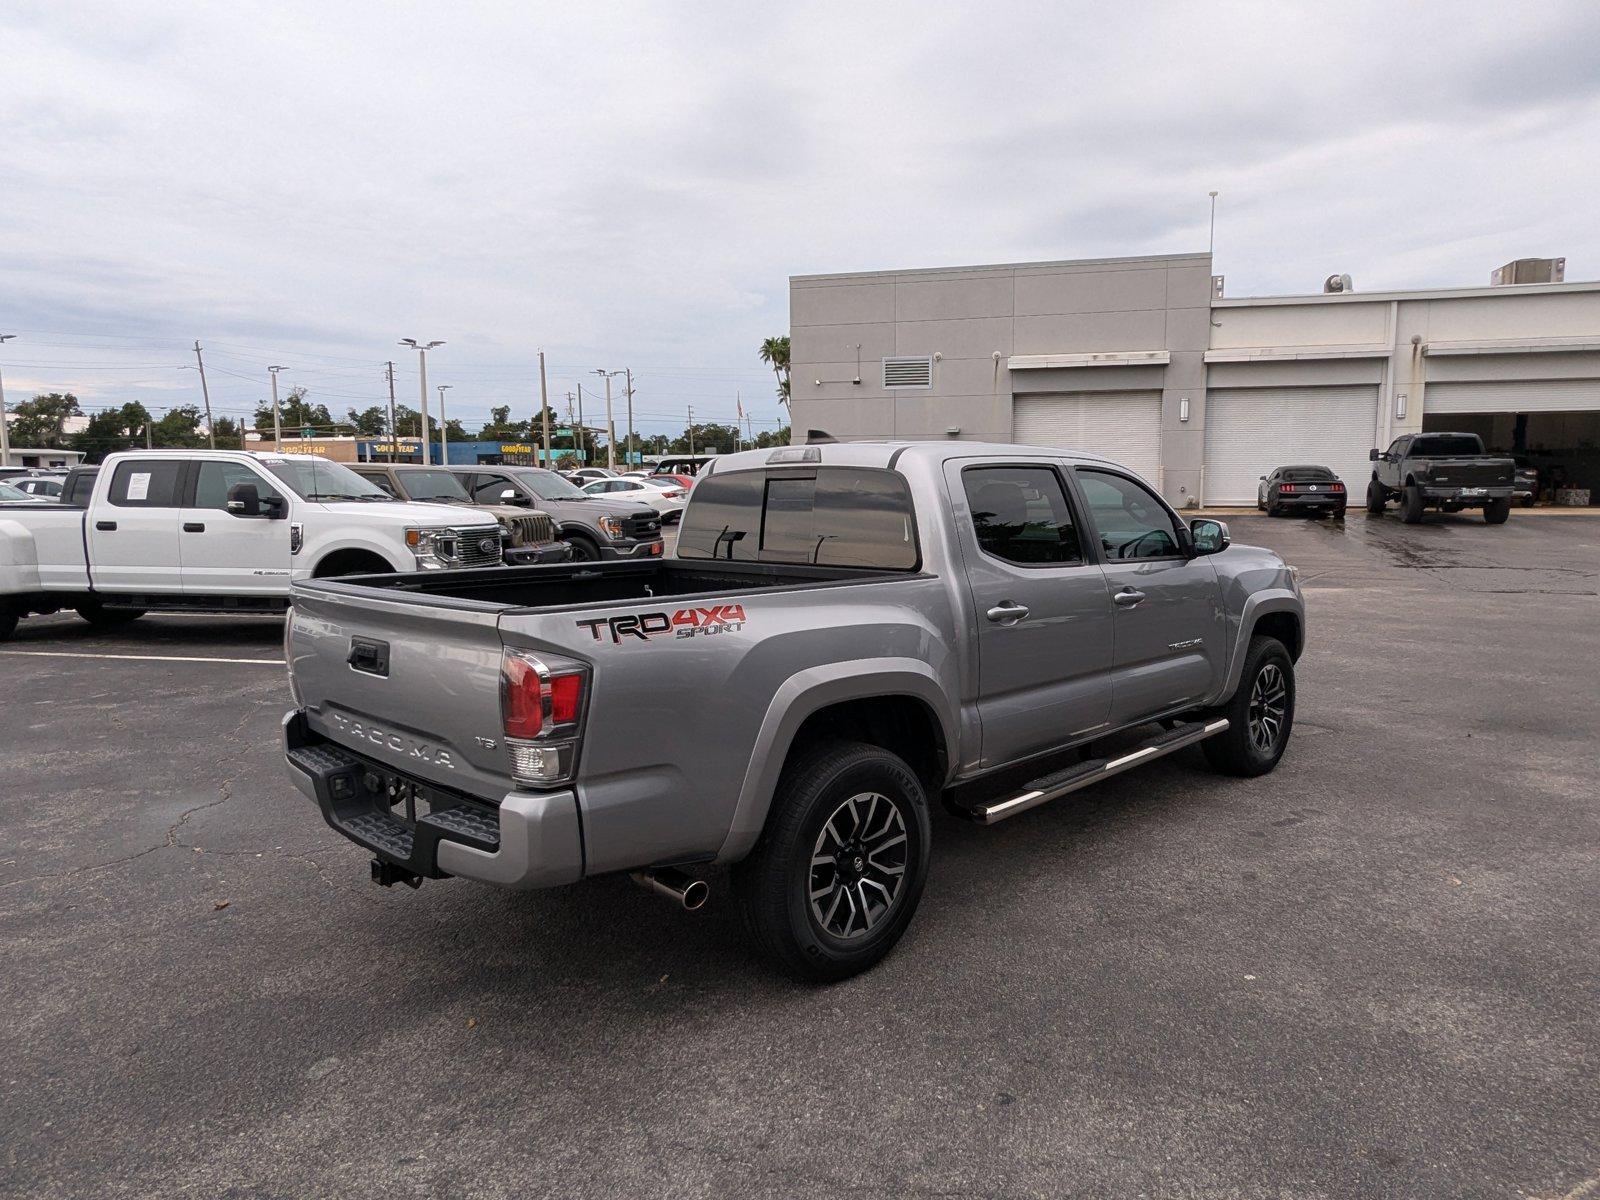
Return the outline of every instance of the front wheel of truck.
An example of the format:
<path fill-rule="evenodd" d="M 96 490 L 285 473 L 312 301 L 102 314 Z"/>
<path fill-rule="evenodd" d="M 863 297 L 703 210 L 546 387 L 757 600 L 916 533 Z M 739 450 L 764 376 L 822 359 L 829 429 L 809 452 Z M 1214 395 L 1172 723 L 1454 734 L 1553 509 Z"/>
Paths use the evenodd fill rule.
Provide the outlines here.
<path fill-rule="evenodd" d="M 1228 717 L 1228 729 L 1200 743 L 1210 766 L 1223 773 L 1247 777 L 1263 775 L 1273 770 L 1283 755 L 1293 728 L 1295 704 L 1295 683 L 1293 662 L 1285 646 L 1274 637 L 1258 635 L 1251 638 L 1239 683 L 1232 697 L 1209 715 Z"/>
<path fill-rule="evenodd" d="M 877 746 L 836 740 L 805 750 L 785 767 L 763 834 L 751 854 L 733 869 L 733 882 L 747 930 L 759 948 L 787 973 L 815 982 L 836 982 L 865 970 L 888 954 L 911 921 L 926 879 L 931 829 L 927 798 L 921 780 L 901 758 Z"/>
<path fill-rule="evenodd" d="M 12 636 L 18 624 L 21 614 L 15 606 L 0 598 L 0 642 L 4 642 Z"/>

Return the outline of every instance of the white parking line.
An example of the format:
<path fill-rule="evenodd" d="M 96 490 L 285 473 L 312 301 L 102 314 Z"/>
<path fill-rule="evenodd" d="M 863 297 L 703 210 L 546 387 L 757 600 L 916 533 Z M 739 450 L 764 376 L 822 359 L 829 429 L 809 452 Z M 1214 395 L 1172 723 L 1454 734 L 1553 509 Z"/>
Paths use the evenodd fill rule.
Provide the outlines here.
<path fill-rule="evenodd" d="M 285 660 L 206 657 L 60 652 L 8 650 L 0 652 L 0 657 L 15 656 L 48 657 L 86 659 L 109 659 L 135 661 L 146 661 L 212 663 L 283 666 Z"/>

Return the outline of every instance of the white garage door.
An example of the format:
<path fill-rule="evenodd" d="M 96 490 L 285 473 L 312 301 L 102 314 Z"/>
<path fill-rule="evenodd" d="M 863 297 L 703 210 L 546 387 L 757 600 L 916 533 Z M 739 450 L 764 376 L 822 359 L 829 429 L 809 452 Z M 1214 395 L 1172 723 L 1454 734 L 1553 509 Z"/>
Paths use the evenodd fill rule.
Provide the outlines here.
<path fill-rule="evenodd" d="M 1562 379 L 1551 380 L 1500 382 L 1445 382 L 1429 383 L 1424 390 L 1424 413 L 1534 412 L 1600 410 L 1600 379 Z"/>
<path fill-rule="evenodd" d="M 1279 466 L 1299 464 L 1329 466 L 1346 482 L 1352 496 L 1362 497 L 1370 475 L 1369 452 L 1374 446 L 1378 393 L 1376 384 L 1296 388 L 1252 388 L 1216 389 L 1209 392 L 1206 412 L 1204 498 L 1206 504 L 1255 504 L 1259 478 Z"/>
<path fill-rule="evenodd" d="M 1014 404 L 1014 438 L 1018 443 L 1091 452 L 1122 464 L 1159 488 L 1160 484 L 1160 391 L 1139 391 L 1084 393 L 1057 393 L 1016 397 Z"/>

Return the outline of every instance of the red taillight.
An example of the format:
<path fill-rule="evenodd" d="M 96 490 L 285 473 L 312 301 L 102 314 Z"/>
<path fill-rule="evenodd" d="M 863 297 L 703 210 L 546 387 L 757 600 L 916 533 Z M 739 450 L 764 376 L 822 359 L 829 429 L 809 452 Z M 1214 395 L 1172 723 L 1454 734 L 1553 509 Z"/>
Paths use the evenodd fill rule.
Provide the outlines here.
<path fill-rule="evenodd" d="M 530 658 L 507 651 L 502 659 L 502 704 L 504 733 L 513 739 L 537 739 L 548 725 L 556 728 L 575 724 L 581 710 L 584 677 L 581 671 L 550 675 Z"/>
<path fill-rule="evenodd" d="M 681 498 L 685 493 L 681 490 L 669 490 L 664 493 L 668 499 L 674 499 Z"/>
<path fill-rule="evenodd" d="M 505 734 L 510 737 L 529 739 L 537 737 L 541 730 L 543 709 L 542 681 L 536 668 L 527 660 L 513 654 L 505 654 L 502 664 L 502 694 L 503 726 Z"/>
<path fill-rule="evenodd" d="M 1279 485 L 1279 493 L 1293 493 L 1297 490 L 1296 485 L 1289 483 L 1283 483 Z"/>
<path fill-rule="evenodd" d="M 1344 482 L 1334 482 L 1331 486 L 1331 490 L 1337 493 L 1341 493 L 1347 491 Z"/>
<path fill-rule="evenodd" d="M 581 704 L 583 676 L 577 673 L 554 676 L 550 681 L 550 691 L 552 703 L 551 716 L 553 723 L 559 726 L 573 723 L 577 720 Z"/>

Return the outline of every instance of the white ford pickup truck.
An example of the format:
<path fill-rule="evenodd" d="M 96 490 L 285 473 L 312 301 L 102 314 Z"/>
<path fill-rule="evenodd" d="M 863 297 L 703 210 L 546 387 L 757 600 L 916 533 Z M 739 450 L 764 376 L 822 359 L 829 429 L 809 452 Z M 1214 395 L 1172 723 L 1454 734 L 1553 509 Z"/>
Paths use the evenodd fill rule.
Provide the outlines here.
<path fill-rule="evenodd" d="M 346 467 L 313 457 L 230 451 L 155 451 L 113 453 L 94 476 L 86 501 L 73 502 L 72 488 L 58 501 L 0 506 L 0 641 L 12 635 L 20 617 L 71 608 L 95 625 L 120 625 L 152 610 L 192 612 L 280 611 L 288 607 L 291 582 L 333 576 L 499 565 L 503 551 L 500 528 L 490 513 L 479 516 L 456 506 L 399 502 Z"/>

